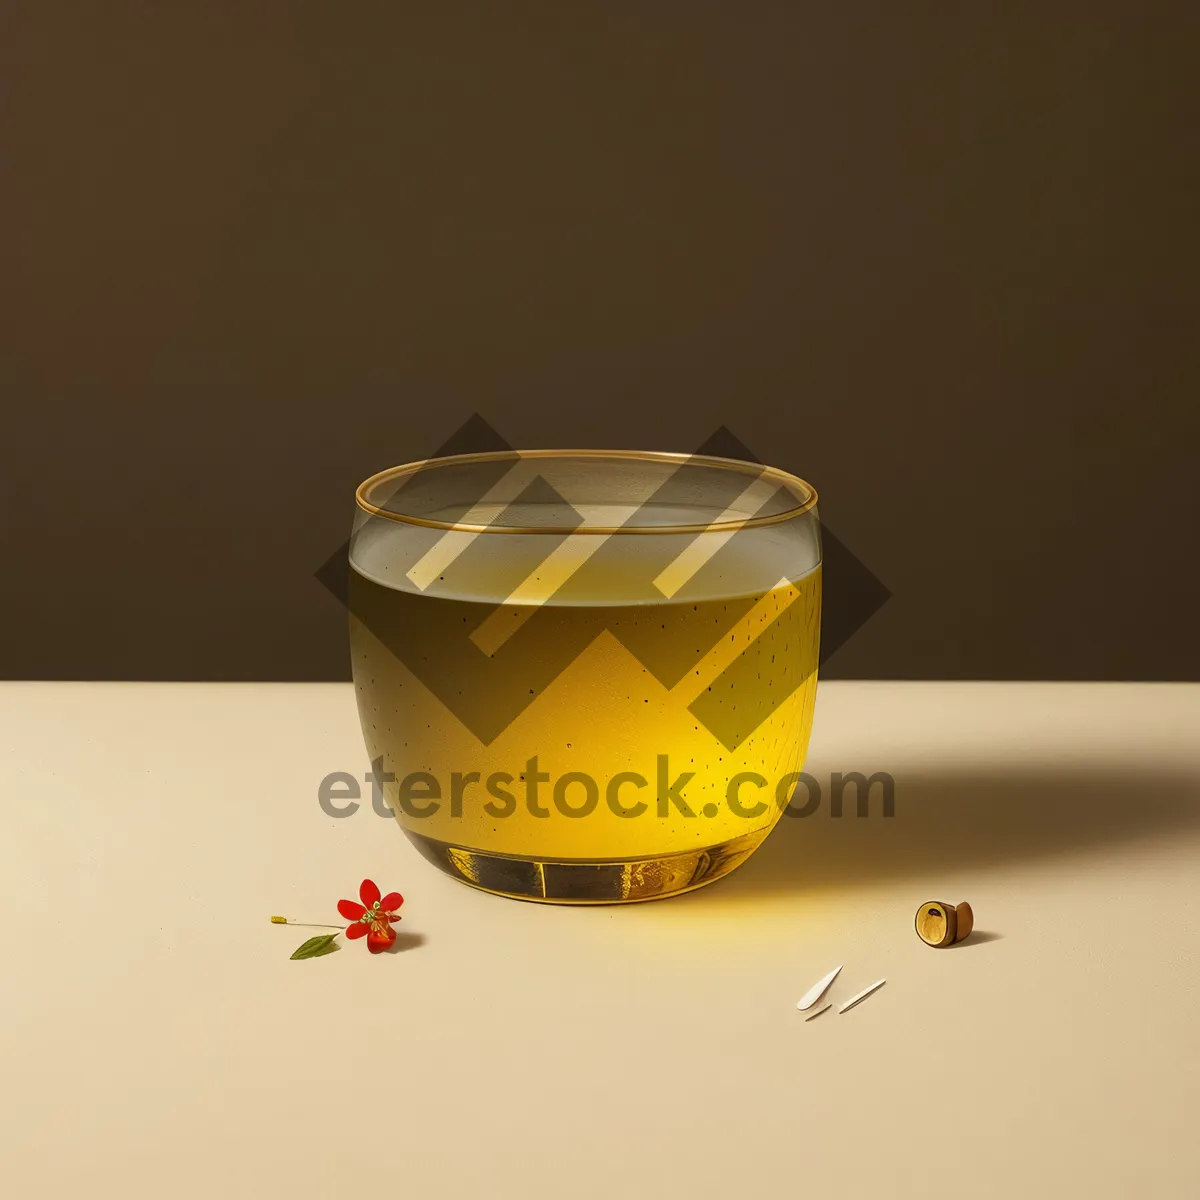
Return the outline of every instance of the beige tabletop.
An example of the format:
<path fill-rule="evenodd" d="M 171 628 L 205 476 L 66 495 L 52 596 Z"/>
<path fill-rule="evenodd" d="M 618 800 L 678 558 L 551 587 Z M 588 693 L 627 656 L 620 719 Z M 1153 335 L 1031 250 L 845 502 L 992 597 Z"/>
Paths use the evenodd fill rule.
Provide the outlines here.
<path fill-rule="evenodd" d="M 493 899 L 438 874 L 370 807 L 334 820 L 317 805 L 317 784 L 328 772 L 367 770 L 350 685 L 0 684 L 0 915 L 5 927 L 0 983 L 0 1178 L 11 1197 L 599 1196 L 1194 1197 L 1200 1194 L 1200 1029 L 1196 956 L 1200 903 L 1200 685 L 834 683 L 821 684 L 808 772 L 823 782 L 835 771 L 887 772 L 895 779 L 895 814 L 831 817 L 827 799 L 810 819 L 783 821 L 760 852 L 732 877 L 691 895 L 644 905 L 573 909 Z M 287 960 L 307 932 L 270 925 L 270 914 L 337 922 L 334 903 L 367 876 L 405 894 L 402 951 L 371 957 L 360 942 L 312 962 Z M 930 950 L 913 934 L 913 912 L 924 899 L 972 902 L 978 933 L 958 948 Z M 842 963 L 834 1002 L 883 976 L 887 985 L 854 1010 L 806 1023 L 794 1003 L 816 978 Z"/>

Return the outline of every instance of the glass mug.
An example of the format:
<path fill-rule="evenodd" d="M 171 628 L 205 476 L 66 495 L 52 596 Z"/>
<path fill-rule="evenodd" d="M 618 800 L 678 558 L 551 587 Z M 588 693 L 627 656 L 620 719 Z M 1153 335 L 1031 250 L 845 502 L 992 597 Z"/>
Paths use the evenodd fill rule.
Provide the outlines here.
<path fill-rule="evenodd" d="M 623 451 L 538 450 L 458 455 L 392 468 L 360 484 L 350 551 L 350 644 L 356 695 L 365 742 L 386 802 L 411 841 L 430 862 L 469 885 L 509 897 L 561 903 L 608 903 L 645 900 L 685 892 L 718 879 L 746 860 L 768 835 L 795 788 L 811 730 L 817 676 L 821 590 L 821 549 L 815 490 L 804 481 L 771 467 L 709 456 Z"/>

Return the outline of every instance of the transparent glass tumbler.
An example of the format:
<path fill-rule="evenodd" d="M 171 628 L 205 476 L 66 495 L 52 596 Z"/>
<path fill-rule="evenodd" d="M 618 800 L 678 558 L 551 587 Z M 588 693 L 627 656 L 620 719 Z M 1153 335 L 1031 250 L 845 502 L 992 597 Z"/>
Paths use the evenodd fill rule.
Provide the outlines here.
<path fill-rule="evenodd" d="M 771 467 L 721 458 L 645 452 L 543 450 L 463 455 L 395 467 L 360 485 L 350 552 L 350 640 L 357 705 L 374 774 L 402 829 L 429 861 L 467 884 L 506 896 L 559 903 L 614 903 L 665 897 L 711 883 L 744 862 L 770 832 L 795 788 L 810 734 L 817 679 L 821 592 L 821 550 L 815 491 L 804 481 Z"/>

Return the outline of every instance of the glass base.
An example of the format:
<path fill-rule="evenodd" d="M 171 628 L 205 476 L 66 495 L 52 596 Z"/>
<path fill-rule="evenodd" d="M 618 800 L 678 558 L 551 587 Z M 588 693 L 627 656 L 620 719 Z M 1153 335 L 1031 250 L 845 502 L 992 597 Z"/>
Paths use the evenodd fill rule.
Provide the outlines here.
<path fill-rule="evenodd" d="M 556 904 L 613 904 L 658 899 L 691 891 L 722 878 L 747 859 L 771 831 L 767 828 L 707 848 L 631 860 L 546 860 L 489 853 L 445 843 L 405 830 L 407 836 L 428 861 L 458 880 L 485 891 L 510 898 Z"/>

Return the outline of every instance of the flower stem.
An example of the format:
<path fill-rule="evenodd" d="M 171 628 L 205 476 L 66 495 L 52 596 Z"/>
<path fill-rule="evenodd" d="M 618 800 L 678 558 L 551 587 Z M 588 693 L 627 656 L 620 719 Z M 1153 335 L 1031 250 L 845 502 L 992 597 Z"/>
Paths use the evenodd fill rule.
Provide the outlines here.
<path fill-rule="evenodd" d="M 342 930 L 346 926 L 318 923 L 309 923 L 293 921 L 283 916 L 270 916 L 271 923 L 304 927 L 335 929 Z"/>

